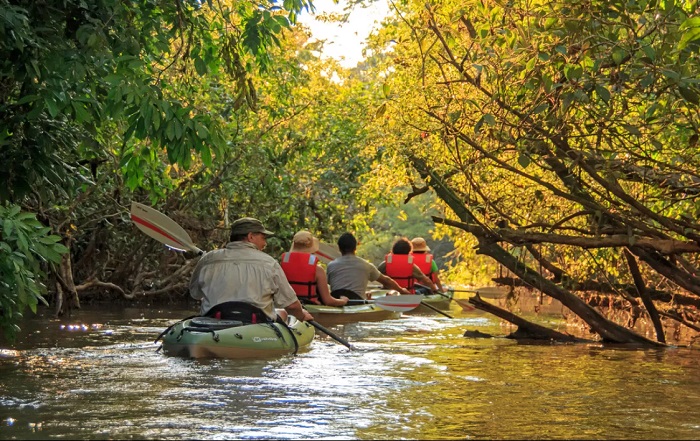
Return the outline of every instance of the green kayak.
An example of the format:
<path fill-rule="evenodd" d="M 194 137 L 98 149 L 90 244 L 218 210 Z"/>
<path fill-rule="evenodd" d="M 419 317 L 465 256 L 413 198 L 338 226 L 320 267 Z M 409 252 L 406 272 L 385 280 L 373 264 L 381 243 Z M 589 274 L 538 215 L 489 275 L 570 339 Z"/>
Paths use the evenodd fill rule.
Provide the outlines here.
<path fill-rule="evenodd" d="M 236 320 L 223 320 L 207 317 L 194 317 L 177 323 L 169 328 L 162 334 L 163 340 L 163 351 L 166 355 L 173 356 L 196 358 L 263 358 L 295 353 L 308 348 L 315 335 L 315 329 L 309 324 L 290 317 L 288 326 L 278 323 L 245 324 Z"/>

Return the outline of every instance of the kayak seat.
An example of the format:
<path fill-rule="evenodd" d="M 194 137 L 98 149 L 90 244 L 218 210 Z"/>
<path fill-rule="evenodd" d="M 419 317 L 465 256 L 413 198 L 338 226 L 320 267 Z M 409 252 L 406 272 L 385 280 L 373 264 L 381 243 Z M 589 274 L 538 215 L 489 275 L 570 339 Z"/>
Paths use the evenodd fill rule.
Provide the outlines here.
<path fill-rule="evenodd" d="M 420 286 L 416 288 L 415 289 L 415 294 L 429 295 L 432 294 L 432 290 L 428 287 L 424 286 Z"/>
<path fill-rule="evenodd" d="M 213 318 L 224 320 L 230 320 L 239 321 L 244 324 L 259 323 L 265 323 L 273 321 L 259 308 L 244 302 L 234 301 L 217 304 L 208 311 L 203 316 Z"/>
<path fill-rule="evenodd" d="M 344 289 L 338 289 L 331 292 L 331 296 L 338 299 L 342 296 L 346 296 L 349 299 L 356 299 L 365 300 L 363 297 L 351 290 L 342 288 Z"/>
<path fill-rule="evenodd" d="M 217 319 L 209 317 L 195 317 L 190 320 L 189 327 L 195 329 L 200 329 L 206 332 L 212 330 L 218 330 L 241 326 L 245 325 L 242 321 L 236 320 L 227 320 Z"/>

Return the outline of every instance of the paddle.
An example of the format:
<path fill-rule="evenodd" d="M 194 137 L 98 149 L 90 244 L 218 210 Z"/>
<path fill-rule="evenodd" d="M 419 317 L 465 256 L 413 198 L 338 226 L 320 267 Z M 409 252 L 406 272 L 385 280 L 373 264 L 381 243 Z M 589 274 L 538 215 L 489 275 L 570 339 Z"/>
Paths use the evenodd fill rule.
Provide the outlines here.
<path fill-rule="evenodd" d="M 191 239 L 187 232 L 174 221 L 162 213 L 152 208 L 136 202 L 132 202 L 130 217 L 141 231 L 169 247 L 175 250 L 182 251 L 193 251 L 199 254 L 204 254 L 204 252 L 193 244 Z M 328 330 L 312 320 L 310 324 L 328 335 L 335 340 L 348 347 L 353 349 L 348 343 Z"/>
<path fill-rule="evenodd" d="M 192 251 L 201 254 L 205 253 L 193 244 L 191 239 L 187 232 L 179 225 L 167 216 L 152 208 L 136 202 L 132 202 L 130 216 L 136 225 L 142 232 L 175 250 L 182 251 Z"/>
<path fill-rule="evenodd" d="M 458 300 L 443 293 L 439 291 L 434 291 L 435 294 L 438 294 L 450 300 L 451 301 L 453 301 L 462 307 L 463 311 L 470 312 L 470 311 L 474 311 L 476 308 L 467 302 Z M 415 286 L 426 289 L 430 291 L 430 288 L 424 285 L 415 282 Z"/>
<path fill-rule="evenodd" d="M 386 310 L 398 312 L 404 312 L 412 310 L 419 306 L 422 303 L 423 295 L 392 295 L 390 296 L 385 296 L 370 300 L 360 299 L 350 299 L 348 302 L 349 305 L 356 304 L 375 304 L 379 307 Z"/>
<path fill-rule="evenodd" d="M 332 332 L 315 321 L 310 319 L 309 323 L 317 329 L 318 329 L 332 338 L 347 347 L 351 350 L 355 350 L 355 348 L 349 343 Z"/>
<path fill-rule="evenodd" d="M 426 307 L 434 311 L 451 319 L 455 318 L 454 317 L 429 304 L 424 301 L 422 301 L 421 304 Z"/>
<path fill-rule="evenodd" d="M 506 287 L 479 287 L 481 288 L 469 289 L 450 289 L 454 292 L 466 292 L 478 294 L 483 298 L 496 299 L 500 299 L 505 297 L 510 293 L 510 289 Z"/>
<path fill-rule="evenodd" d="M 319 250 L 315 253 L 323 263 L 327 264 L 331 261 L 341 256 L 341 254 L 337 247 L 320 241 L 319 246 Z"/>

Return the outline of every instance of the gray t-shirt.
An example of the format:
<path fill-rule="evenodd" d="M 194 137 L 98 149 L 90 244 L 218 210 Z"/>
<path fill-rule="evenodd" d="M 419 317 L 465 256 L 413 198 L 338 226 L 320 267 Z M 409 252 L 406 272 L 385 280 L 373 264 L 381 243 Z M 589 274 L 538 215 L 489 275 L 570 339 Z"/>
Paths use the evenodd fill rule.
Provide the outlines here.
<path fill-rule="evenodd" d="M 364 299 L 366 295 L 367 286 L 370 281 L 376 281 L 381 275 L 378 269 L 371 263 L 353 254 L 347 254 L 335 259 L 328 264 L 326 270 L 329 284 L 332 291 L 343 289 L 348 289 L 354 292 Z"/>

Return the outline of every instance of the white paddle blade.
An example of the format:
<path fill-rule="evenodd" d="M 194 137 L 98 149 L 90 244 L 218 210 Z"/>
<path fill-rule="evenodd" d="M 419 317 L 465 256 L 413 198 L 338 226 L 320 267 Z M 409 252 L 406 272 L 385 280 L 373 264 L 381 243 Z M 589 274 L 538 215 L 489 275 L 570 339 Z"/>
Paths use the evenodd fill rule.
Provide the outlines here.
<path fill-rule="evenodd" d="M 480 287 L 478 288 L 467 289 L 463 289 L 449 288 L 454 292 L 462 292 L 477 293 L 480 297 L 484 298 L 493 299 L 499 299 L 507 297 L 511 289 L 507 287 Z"/>
<path fill-rule="evenodd" d="M 203 253 L 200 249 L 193 244 L 187 232 L 171 219 L 158 211 L 142 204 L 136 202 L 132 202 L 130 216 L 132 220 L 139 229 L 146 234 L 173 249 L 181 251 L 193 251 L 199 253 Z"/>
<path fill-rule="evenodd" d="M 385 296 L 377 298 L 371 301 L 381 308 L 386 310 L 398 312 L 406 312 L 414 309 L 420 305 L 423 299 L 423 295 L 399 295 L 395 296 Z"/>
<path fill-rule="evenodd" d="M 319 250 L 315 253 L 323 263 L 327 264 L 331 261 L 341 256 L 341 254 L 337 247 L 333 245 L 321 242 L 319 244 Z"/>
<path fill-rule="evenodd" d="M 499 299 L 507 297 L 510 291 L 508 287 L 483 287 L 474 290 L 480 297 L 492 299 Z"/>
<path fill-rule="evenodd" d="M 471 312 L 475 310 L 476 308 L 472 305 L 465 301 L 455 299 L 451 299 L 454 301 L 462 308 L 462 312 Z"/>

